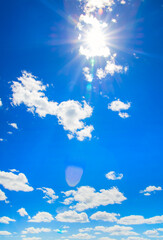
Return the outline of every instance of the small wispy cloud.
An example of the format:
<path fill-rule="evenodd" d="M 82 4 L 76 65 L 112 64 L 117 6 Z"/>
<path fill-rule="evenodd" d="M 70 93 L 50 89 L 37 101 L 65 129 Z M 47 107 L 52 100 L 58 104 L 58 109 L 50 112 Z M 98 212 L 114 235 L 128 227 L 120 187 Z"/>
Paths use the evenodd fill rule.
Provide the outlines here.
<path fill-rule="evenodd" d="M 123 174 L 116 174 L 115 171 L 111 171 L 105 175 L 107 179 L 112 180 L 121 180 L 123 178 Z"/>
<path fill-rule="evenodd" d="M 140 193 L 142 193 L 146 196 L 150 196 L 152 192 L 158 191 L 162 191 L 162 187 L 158 186 L 160 187 L 152 186 L 148 186 L 145 190 L 141 190 Z"/>
<path fill-rule="evenodd" d="M 58 197 L 55 193 L 53 189 L 44 187 L 40 188 L 37 188 L 37 190 L 41 190 L 45 195 L 43 198 L 43 199 L 47 199 L 47 203 L 51 204 L 54 203 L 55 200 L 59 198 Z"/>

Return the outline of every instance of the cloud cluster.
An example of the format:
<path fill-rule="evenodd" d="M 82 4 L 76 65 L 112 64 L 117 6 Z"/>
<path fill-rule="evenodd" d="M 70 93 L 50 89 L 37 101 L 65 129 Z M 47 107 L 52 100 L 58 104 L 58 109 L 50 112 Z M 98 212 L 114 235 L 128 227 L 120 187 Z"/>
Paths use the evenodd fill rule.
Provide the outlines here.
<path fill-rule="evenodd" d="M 95 238 L 95 236 L 85 233 L 77 233 L 79 234 L 74 234 L 71 236 L 70 237 L 70 238 L 75 239 L 82 239 L 86 240 L 87 239 L 91 239 Z"/>
<path fill-rule="evenodd" d="M 12 97 L 12 104 L 16 106 L 21 104 L 25 104 L 27 106 L 27 110 L 33 113 L 37 113 L 41 117 L 45 117 L 47 114 L 55 116 L 58 118 L 58 123 L 63 126 L 64 129 L 69 132 L 69 136 L 72 138 L 76 136 L 79 141 L 83 141 L 86 137 L 90 139 L 92 137 L 91 133 L 93 130 L 93 125 L 88 126 L 82 121 L 90 117 L 91 117 L 93 109 L 84 100 L 82 104 L 77 101 L 70 100 L 62 102 L 59 105 L 57 102 L 49 101 L 44 92 L 46 90 L 46 86 L 43 85 L 41 81 L 37 80 L 37 78 L 31 74 L 25 71 L 22 72 L 22 76 L 18 78 L 18 81 L 14 81 L 11 87 L 13 92 Z"/>
<path fill-rule="evenodd" d="M 45 195 L 43 198 L 48 200 L 46 201 L 50 204 L 54 203 L 55 200 L 58 199 L 58 196 L 56 196 L 54 190 L 50 188 L 47 188 L 43 187 L 41 188 L 37 188 L 37 190 L 41 190 Z"/>
<path fill-rule="evenodd" d="M 46 233 L 44 232 L 48 233 L 46 232 L 51 232 L 51 229 L 47 228 L 40 228 L 28 227 L 30 228 L 26 228 L 26 229 L 22 231 L 22 234 L 33 234 L 44 233 L 42 232 Z"/>
<path fill-rule="evenodd" d="M 139 235 L 136 232 L 132 231 L 133 229 L 132 227 L 128 227 L 124 226 L 115 225 L 111 227 L 97 226 L 93 229 L 96 231 L 100 231 L 102 232 L 109 233 L 112 237 L 112 235 L 115 236 L 122 236 L 122 235 L 126 236 Z"/>
<path fill-rule="evenodd" d="M 121 216 L 119 214 L 113 213 L 109 213 L 105 211 L 103 212 L 99 211 L 97 212 L 92 215 L 91 215 L 90 219 L 93 220 L 97 220 L 97 221 L 99 220 L 111 222 L 116 222 L 118 221 L 117 216 Z"/>
<path fill-rule="evenodd" d="M 3 105 L 0 97 L 0 107 Z"/>
<path fill-rule="evenodd" d="M 22 208 L 17 211 L 21 217 L 28 216 L 28 219 L 30 219 L 30 217 L 25 209 L 26 208 Z"/>
<path fill-rule="evenodd" d="M 110 172 L 106 174 L 106 178 L 110 180 L 121 180 L 123 178 L 123 174 L 116 174 L 115 171 L 110 171 Z"/>
<path fill-rule="evenodd" d="M 143 216 L 139 215 L 130 215 L 132 216 L 127 216 L 122 218 L 118 220 L 118 224 L 128 225 L 132 225 L 147 224 L 154 224 L 163 223 L 163 215 L 159 216 L 155 216 L 150 218 L 145 219 Z"/>
<path fill-rule="evenodd" d="M 87 214 L 83 212 L 82 213 L 78 213 L 75 211 L 69 210 L 71 211 L 66 211 L 62 213 L 58 213 L 57 217 L 56 215 L 56 220 L 60 222 L 71 222 L 69 223 L 77 222 L 84 223 L 89 222 Z"/>
<path fill-rule="evenodd" d="M 76 205 L 72 206 L 69 207 L 72 209 L 74 209 L 78 211 L 82 211 L 91 208 L 89 209 L 94 208 L 100 206 L 105 206 L 111 204 L 121 204 L 126 198 L 118 189 L 114 187 L 108 190 L 102 189 L 98 192 L 92 187 L 88 186 L 82 186 L 75 191 L 75 190 L 72 190 L 65 192 L 64 193 L 67 198 L 65 199 L 64 204 L 68 205 L 75 201 L 76 203 L 77 201 Z"/>
<path fill-rule="evenodd" d="M 113 0 L 99 0 L 101 1 L 97 0 L 83 0 L 85 1 L 80 0 L 79 1 L 83 3 L 84 11 L 84 12 L 89 13 L 95 12 L 96 10 L 106 8 L 110 11 L 112 11 L 112 7 L 115 3 L 115 1 Z"/>
<path fill-rule="evenodd" d="M 0 201 L 5 201 L 7 204 L 7 198 L 4 192 L 0 189 Z"/>
<path fill-rule="evenodd" d="M 0 231 L 0 236 L 7 236 L 11 235 L 11 233 L 7 231 Z"/>
<path fill-rule="evenodd" d="M 109 104 L 108 105 L 108 109 L 109 109 L 115 112 L 119 112 L 119 116 L 122 118 L 127 118 L 129 117 L 128 113 L 124 112 L 121 111 L 125 111 L 127 110 L 131 107 L 131 103 L 125 103 L 119 100 L 119 99 L 114 101 L 113 101 Z"/>
<path fill-rule="evenodd" d="M 0 184 L 6 189 L 13 191 L 19 191 L 28 192 L 33 191 L 33 188 L 30 186 L 29 185 L 28 181 L 26 177 L 23 173 L 19 173 L 18 175 L 11 172 L 8 172 L 0 171 Z"/>
<path fill-rule="evenodd" d="M 0 223 L 9 224 L 11 222 L 15 222 L 17 220 L 13 219 L 12 219 L 8 217 L 4 216 L 5 217 L 0 217 Z"/>
<path fill-rule="evenodd" d="M 36 223 L 43 222 L 50 222 L 54 220 L 53 216 L 49 213 L 47 212 L 38 212 L 35 216 L 28 220 L 28 222 L 38 222 Z"/>
<path fill-rule="evenodd" d="M 96 75 L 99 79 L 103 79 L 104 78 L 109 74 L 112 76 L 116 73 L 120 73 L 127 72 L 128 68 L 126 67 L 120 66 L 122 65 L 117 65 L 115 62 L 116 54 L 112 54 L 114 55 L 109 58 L 111 59 L 106 62 L 106 65 L 104 69 L 100 68 L 97 69 Z"/>
<path fill-rule="evenodd" d="M 162 191 L 162 187 L 158 186 L 160 187 L 152 186 L 148 186 L 145 190 L 141 190 L 140 193 L 142 193 L 146 196 L 150 196 L 152 192 L 158 191 Z"/>

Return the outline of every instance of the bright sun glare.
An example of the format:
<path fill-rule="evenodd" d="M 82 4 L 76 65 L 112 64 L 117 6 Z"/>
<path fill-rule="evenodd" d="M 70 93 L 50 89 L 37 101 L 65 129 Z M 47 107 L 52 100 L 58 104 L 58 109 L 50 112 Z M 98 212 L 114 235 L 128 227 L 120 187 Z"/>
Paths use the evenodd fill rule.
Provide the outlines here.
<path fill-rule="evenodd" d="M 81 54 L 86 56 L 87 58 L 92 57 L 101 56 L 108 57 L 110 54 L 110 50 L 108 47 L 108 40 L 104 31 L 102 27 L 101 29 L 101 26 L 96 25 L 86 30 L 86 31 L 84 35 L 83 44 L 81 48 L 80 47 L 80 52 Z"/>
<path fill-rule="evenodd" d="M 87 32 L 85 41 L 87 45 L 91 50 L 96 52 L 97 50 L 102 48 L 105 47 L 106 47 L 106 41 L 104 33 L 102 32 L 100 28 L 96 27 L 95 29 L 95 27 L 93 28 L 88 32 Z"/>

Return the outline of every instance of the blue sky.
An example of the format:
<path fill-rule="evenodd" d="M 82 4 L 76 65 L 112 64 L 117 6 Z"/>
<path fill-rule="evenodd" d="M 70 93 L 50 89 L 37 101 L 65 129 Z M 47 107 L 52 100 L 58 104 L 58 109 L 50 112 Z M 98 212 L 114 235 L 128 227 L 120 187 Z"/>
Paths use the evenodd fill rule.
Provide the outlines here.
<path fill-rule="evenodd" d="M 163 76 L 162 70 L 163 58 L 162 37 L 163 5 L 161 0 L 154 1 L 124 0 L 23 0 L 0 1 L 0 25 L 1 29 L 0 48 L 1 57 L 0 72 L 0 152 L 1 156 L 0 173 L 0 239 L 33 240 L 70 239 L 127 240 L 146 240 L 163 238 L 163 213 L 162 209 L 163 195 L 163 166 L 162 161 L 163 153 L 162 148 L 163 124 L 162 98 Z"/>

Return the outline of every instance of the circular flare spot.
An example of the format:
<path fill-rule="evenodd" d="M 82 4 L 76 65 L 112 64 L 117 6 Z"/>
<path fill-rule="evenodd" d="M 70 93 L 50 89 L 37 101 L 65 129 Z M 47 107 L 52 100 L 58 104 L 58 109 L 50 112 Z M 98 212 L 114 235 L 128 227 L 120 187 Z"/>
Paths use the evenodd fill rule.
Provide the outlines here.
<path fill-rule="evenodd" d="M 66 177 L 66 180 L 67 184 L 71 187 L 75 187 L 80 181 L 83 174 L 83 169 L 79 167 L 74 166 L 70 166 L 68 167 L 67 168 L 65 173 Z"/>

